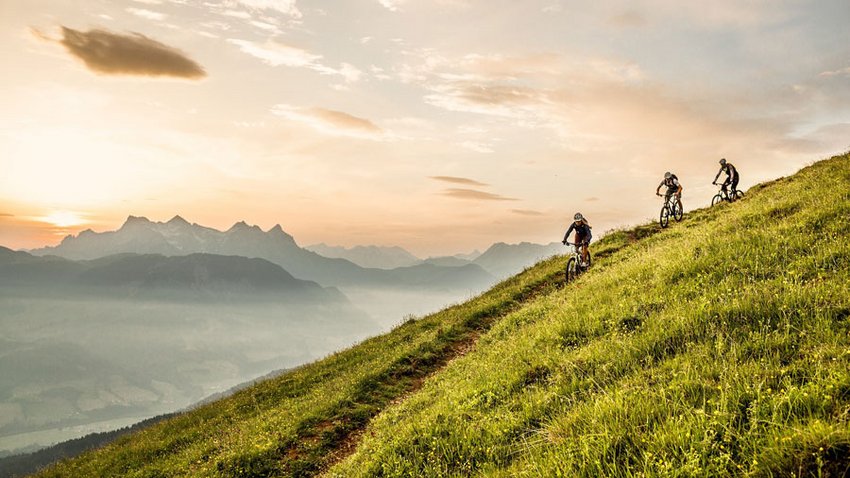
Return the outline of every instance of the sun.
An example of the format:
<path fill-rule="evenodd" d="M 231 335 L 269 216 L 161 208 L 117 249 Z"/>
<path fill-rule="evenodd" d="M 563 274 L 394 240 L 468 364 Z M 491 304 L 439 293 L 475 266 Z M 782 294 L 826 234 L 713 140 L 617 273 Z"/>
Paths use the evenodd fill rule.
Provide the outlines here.
<path fill-rule="evenodd" d="M 38 217 L 39 220 L 61 228 L 76 226 L 88 222 L 77 213 L 69 211 L 54 211 L 46 216 Z"/>

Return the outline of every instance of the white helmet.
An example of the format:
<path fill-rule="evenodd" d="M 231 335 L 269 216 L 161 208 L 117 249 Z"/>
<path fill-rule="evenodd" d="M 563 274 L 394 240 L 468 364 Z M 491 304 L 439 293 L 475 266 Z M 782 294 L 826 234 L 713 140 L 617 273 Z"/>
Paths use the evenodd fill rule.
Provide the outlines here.
<path fill-rule="evenodd" d="M 576 213 L 574 216 L 574 221 L 580 221 L 584 219 L 582 214 L 580 213 Z"/>
<path fill-rule="evenodd" d="M 668 171 L 669 172 L 665 172 L 664 177 L 666 179 L 670 179 L 672 177 L 672 173 Z"/>

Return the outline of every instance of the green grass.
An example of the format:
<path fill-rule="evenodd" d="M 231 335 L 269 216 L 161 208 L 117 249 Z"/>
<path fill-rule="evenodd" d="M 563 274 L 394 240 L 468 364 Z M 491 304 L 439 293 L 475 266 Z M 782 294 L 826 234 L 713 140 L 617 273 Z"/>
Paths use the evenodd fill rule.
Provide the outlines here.
<path fill-rule="evenodd" d="M 850 470 L 850 155 L 843 155 L 811 165 L 796 175 L 752 188 L 744 201 L 688 213 L 683 221 L 662 232 L 654 224 L 611 233 L 591 247 L 596 257 L 594 268 L 572 285 L 558 288 L 563 257 L 543 262 L 478 297 L 419 320 L 411 320 L 387 334 L 174 419 L 43 472 L 40 476 L 311 476 L 542 476 L 845 476 Z"/>

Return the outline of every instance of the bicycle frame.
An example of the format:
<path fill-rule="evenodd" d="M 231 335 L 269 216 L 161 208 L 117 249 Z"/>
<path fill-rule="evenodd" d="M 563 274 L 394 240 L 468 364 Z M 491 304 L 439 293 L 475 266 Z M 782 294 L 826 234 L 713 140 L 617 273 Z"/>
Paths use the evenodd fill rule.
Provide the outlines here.
<path fill-rule="evenodd" d="M 591 263 L 591 257 L 589 251 L 586 264 L 582 259 L 582 245 L 580 244 L 567 242 L 565 245 L 571 246 L 571 251 L 568 259 L 567 260 L 565 272 L 565 282 L 569 282 L 574 279 L 580 274 L 588 269 Z M 570 268 L 572 263 L 573 265 L 573 276 L 571 277 Z"/>

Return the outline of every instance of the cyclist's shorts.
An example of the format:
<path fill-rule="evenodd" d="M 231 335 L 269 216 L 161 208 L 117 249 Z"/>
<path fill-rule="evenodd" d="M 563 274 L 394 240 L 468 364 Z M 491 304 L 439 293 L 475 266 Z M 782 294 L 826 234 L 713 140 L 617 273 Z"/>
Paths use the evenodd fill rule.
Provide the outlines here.
<path fill-rule="evenodd" d="M 668 188 L 665 194 L 668 197 L 673 195 L 677 193 L 678 189 L 679 188 Z"/>
<path fill-rule="evenodd" d="M 582 234 L 576 233 L 575 238 L 575 243 L 580 244 L 584 243 L 584 242 L 588 241 L 588 235 L 586 234 Z"/>

